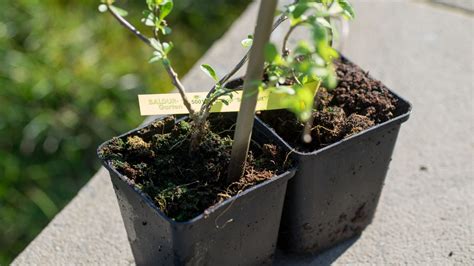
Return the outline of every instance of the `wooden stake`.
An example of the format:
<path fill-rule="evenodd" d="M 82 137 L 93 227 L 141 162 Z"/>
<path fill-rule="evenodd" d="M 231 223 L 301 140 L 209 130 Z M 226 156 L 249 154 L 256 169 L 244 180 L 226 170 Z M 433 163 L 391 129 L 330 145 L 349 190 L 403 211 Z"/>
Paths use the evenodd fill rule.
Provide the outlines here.
<path fill-rule="evenodd" d="M 251 48 L 248 66 L 244 82 L 242 100 L 238 114 L 236 128 L 234 136 L 234 142 L 232 148 L 231 159 L 227 179 L 229 183 L 236 181 L 242 177 L 246 161 L 253 127 L 255 111 L 258 95 L 258 84 L 262 81 L 264 62 L 264 49 L 269 40 L 272 29 L 272 25 L 277 4 L 277 0 L 261 0 L 254 36 L 253 44 Z"/>

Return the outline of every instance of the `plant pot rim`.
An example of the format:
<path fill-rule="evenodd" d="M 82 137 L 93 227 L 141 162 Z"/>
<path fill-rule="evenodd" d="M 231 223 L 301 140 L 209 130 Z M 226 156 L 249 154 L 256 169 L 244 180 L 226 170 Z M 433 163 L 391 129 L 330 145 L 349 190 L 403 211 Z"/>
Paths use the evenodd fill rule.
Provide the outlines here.
<path fill-rule="evenodd" d="M 412 106 L 409 102 L 405 101 L 408 105 L 408 111 L 398 116 L 376 125 L 370 128 L 361 131 L 348 137 L 328 145 L 328 146 L 309 152 L 300 151 L 296 149 L 289 144 L 279 135 L 275 134 L 292 152 L 298 155 L 315 155 L 323 152 L 332 148 L 333 147 L 345 142 L 349 141 L 363 134 L 376 130 L 381 127 L 385 126 L 387 124 L 399 121 L 401 123 L 405 122 L 411 114 L 411 106 Z M 263 121 L 257 117 L 256 117 L 262 124 L 268 125 Z M 396 94 L 389 91 L 393 94 L 398 97 Z M 276 133 L 273 128 L 270 129 Z M 403 99 L 399 97 L 399 99 Z"/>
<path fill-rule="evenodd" d="M 296 172 L 298 166 L 294 166 L 281 174 L 273 176 L 272 178 L 251 187 L 219 203 L 209 207 L 204 212 L 189 220 L 180 222 L 172 219 L 162 212 L 154 203 L 150 196 L 135 186 L 128 177 L 118 172 L 115 168 L 111 166 L 108 160 L 104 160 L 99 157 L 102 164 L 109 172 L 112 172 L 125 183 L 132 188 L 134 192 L 138 194 L 139 197 L 159 215 L 167 221 L 173 226 L 184 226 L 196 223 L 201 220 L 206 219 L 208 215 L 216 211 L 220 208 L 224 207 L 230 204 L 235 200 L 246 195 L 247 194 L 257 190 L 269 183 L 276 181 L 287 176 L 291 179 Z M 143 124 L 138 127 L 116 137 L 117 138 L 122 138 L 132 134 L 150 125 L 156 121 L 167 116 L 161 116 L 151 121 Z M 110 143 L 113 139 L 109 139 L 100 145 L 97 150 L 97 155 L 102 148 Z M 176 120 L 177 122 L 187 118 L 183 117 Z M 114 175 L 111 175 L 113 179 Z"/>

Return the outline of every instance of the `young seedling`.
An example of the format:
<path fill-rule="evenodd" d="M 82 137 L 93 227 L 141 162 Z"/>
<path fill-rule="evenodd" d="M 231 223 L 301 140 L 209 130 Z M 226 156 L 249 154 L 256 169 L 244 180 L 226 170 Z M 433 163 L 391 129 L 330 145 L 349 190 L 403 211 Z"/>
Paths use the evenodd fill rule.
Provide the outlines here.
<path fill-rule="evenodd" d="M 242 100 L 235 133 L 228 179 L 229 182 L 235 181 L 241 177 L 245 163 L 248 149 L 255 110 L 255 101 L 259 90 L 266 89 L 285 94 L 285 105 L 302 121 L 310 120 L 314 101 L 315 81 L 321 81 L 326 88 L 333 88 L 336 84 L 336 77 L 332 62 L 339 55 L 331 46 L 332 41 L 335 34 L 333 20 L 343 18 L 354 18 L 354 13 L 351 6 L 347 0 L 301 0 L 284 7 L 278 19 L 271 25 L 277 0 L 262 0 L 255 35 L 249 37 L 243 41 L 243 46 L 251 46 L 250 50 L 232 70 L 221 78 L 217 77 L 215 69 L 208 65 L 202 65 L 201 69 L 215 80 L 215 85 L 211 88 L 199 110 L 194 110 L 186 94 L 186 90 L 175 71 L 168 56 L 173 47 L 173 43 L 161 41 L 161 36 L 171 34 L 171 29 L 167 23 L 166 18 L 173 9 L 173 0 L 146 0 L 147 8 L 142 22 L 147 26 L 151 27 L 152 37 L 147 36 L 139 31 L 129 22 L 124 18 L 128 13 L 114 5 L 115 0 L 101 0 L 99 11 L 108 12 L 122 25 L 153 49 L 153 56 L 149 62 L 160 62 L 165 69 L 171 81 L 178 91 L 189 114 L 193 130 L 190 151 L 195 150 L 199 145 L 202 137 L 208 129 L 207 121 L 212 105 L 218 101 L 226 102 L 223 96 L 231 97 L 232 89 L 226 88 L 226 84 L 229 80 L 247 61 L 250 53 L 252 58 L 248 68 L 244 84 L 244 96 Z M 271 32 L 286 20 L 290 20 L 290 27 L 283 40 L 281 53 L 275 45 L 267 42 Z M 312 34 L 312 42 L 300 41 L 292 52 L 288 46 L 288 41 L 295 29 L 302 26 L 307 27 Z"/>

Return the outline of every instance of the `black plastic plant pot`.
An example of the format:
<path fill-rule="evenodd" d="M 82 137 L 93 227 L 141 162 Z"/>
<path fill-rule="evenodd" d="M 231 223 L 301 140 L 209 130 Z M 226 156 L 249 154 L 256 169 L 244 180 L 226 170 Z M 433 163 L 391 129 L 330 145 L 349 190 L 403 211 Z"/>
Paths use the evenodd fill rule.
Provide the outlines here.
<path fill-rule="evenodd" d="M 328 146 L 313 152 L 306 153 L 297 151 L 275 133 L 290 149 L 294 150 L 298 163 L 298 170 L 293 179 L 289 181 L 280 230 L 279 245 L 286 252 L 301 253 L 316 253 L 333 246 L 340 242 L 360 234 L 372 221 L 377 206 L 401 124 L 409 118 L 411 107 L 409 103 L 391 91 L 394 97 L 398 99 L 397 116 L 392 119 Z M 256 124 L 264 129 L 268 126 L 258 118 Z"/>
<path fill-rule="evenodd" d="M 134 257 L 137 265 L 271 265 L 276 247 L 281 216 L 288 181 L 296 173 L 293 169 L 253 187 L 223 202 L 209 208 L 202 214 L 186 222 L 177 222 L 167 217 L 153 202 L 149 197 L 133 185 L 127 177 L 121 174 L 104 160 L 103 164 L 109 171 Z M 253 139 L 258 142 L 264 139 L 274 138 L 276 144 L 285 147 L 272 134 L 269 129 L 259 127 L 253 134 Z M 141 129 L 136 129 L 119 137 L 126 137 L 135 133 Z"/>

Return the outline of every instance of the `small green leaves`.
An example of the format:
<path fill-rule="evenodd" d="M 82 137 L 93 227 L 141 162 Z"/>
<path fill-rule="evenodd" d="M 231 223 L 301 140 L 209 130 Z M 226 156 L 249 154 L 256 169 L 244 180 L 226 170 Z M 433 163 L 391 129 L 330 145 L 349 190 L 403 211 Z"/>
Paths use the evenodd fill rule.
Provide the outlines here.
<path fill-rule="evenodd" d="M 166 56 L 169 52 L 170 52 L 173 47 L 173 43 L 169 42 L 163 42 L 162 45 L 163 51 Z"/>
<path fill-rule="evenodd" d="M 159 10 L 159 16 L 160 20 L 162 20 L 167 16 L 169 15 L 172 10 L 174 5 L 172 0 L 164 0 L 158 5 L 160 5 Z"/>
<path fill-rule="evenodd" d="M 332 29 L 332 25 L 324 18 L 322 17 L 318 17 L 317 19 L 316 17 L 316 22 L 320 24 L 320 25 L 330 29 Z"/>
<path fill-rule="evenodd" d="M 156 0 L 146 0 L 147 5 L 149 9 L 152 9 L 155 4 L 156 4 L 155 1 Z"/>
<path fill-rule="evenodd" d="M 284 98 L 284 104 L 287 108 L 289 110 L 295 114 L 300 121 L 306 121 L 310 118 L 312 111 L 315 92 L 318 89 L 313 86 L 318 86 L 318 82 L 312 82 L 302 85 L 295 85 L 291 87 L 281 86 L 276 88 L 272 88 L 274 92 L 287 94 L 289 96 Z"/>
<path fill-rule="evenodd" d="M 165 35 L 169 35 L 172 31 L 170 27 L 169 28 L 165 19 L 171 12 L 173 8 L 174 4 L 173 5 L 173 0 L 147 0 L 148 10 L 144 11 L 144 17 L 141 21 L 147 26 L 152 27 L 155 33 L 161 32 L 161 34 Z"/>
<path fill-rule="evenodd" d="M 128 12 L 125 10 L 111 5 L 107 7 L 109 8 L 116 13 L 121 16 L 124 17 L 128 15 Z"/>
<path fill-rule="evenodd" d="M 171 34 L 172 31 L 170 27 L 166 26 L 165 26 L 161 28 L 161 31 L 163 35 L 167 35 Z"/>
<path fill-rule="evenodd" d="M 316 51 L 321 58 L 325 60 L 323 61 L 329 62 L 338 57 L 338 55 L 337 51 L 330 46 L 328 34 L 328 29 L 319 22 L 316 19 L 312 24 L 312 32 L 315 45 L 316 49 Z"/>
<path fill-rule="evenodd" d="M 290 20 L 290 25 L 293 26 L 300 23 L 305 22 L 309 16 L 324 17 L 330 16 L 327 8 L 327 4 L 324 3 L 324 1 L 299 1 L 298 3 L 287 6 L 287 10 Z"/>
<path fill-rule="evenodd" d="M 279 54 L 276 46 L 272 43 L 267 43 L 265 46 L 264 51 L 265 61 L 270 63 L 276 61 L 279 56 Z"/>
<path fill-rule="evenodd" d="M 292 17 L 296 19 L 297 18 L 301 17 L 302 14 L 306 12 L 306 10 L 310 7 L 304 2 L 296 4 L 292 13 Z"/>
<path fill-rule="evenodd" d="M 312 29 L 311 27 L 313 38 L 315 43 L 323 42 L 327 42 L 328 36 L 327 29 L 325 28 L 315 21 L 312 24 Z"/>
<path fill-rule="evenodd" d="M 100 4 L 98 7 L 99 12 L 103 13 L 107 11 L 108 9 L 107 5 L 105 4 Z"/>
<path fill-rule="evenodd" d="M 163 53 L 162 53 L 158 51 L 154 51 L 153 53 L 153 57 L 149 60 L 149 63 L 152 63 L 160 61 L 163 59 Z"/>
<path fill-rule="evenodd" d="M 344 13 L 345 16 L 350 19 L 354 19 L 355 17 L 355 13 L 353 8 L 351 4 L 346 0 L 337 0 L 337 2 L 342 9 L 343 9 Z"/>
<path fill-rule="evenodd" d="M 302 122 L 310 118 L 313 106 L 315 85 L 321 83 L 328 89 L 334 88 L 337 84 L 337 77 L 332 61 L 340 56 L 332 46 L 331 42 L 337 35 L 333 26 L 334 19 L 339 17 L 354 18 L 354 12 L 348 0 L 300 0 L 287 6 L 285 11 L 290 21 L 290 29 L 285 37 L 283 47 L 285 48 L 280 55 L 275 45 L 270 44 L 265 48 L 266 72 L 266 87 L 276 92 L 285 94 L 285 99 L 288 109 L 294 113 Z M 287 47 L 287 42 L 291 34 L 296 27 L 307 27 L 312 35 L 312 42 L 301 41 L 291 50 Z"/>
<path fill-rule="evenodd" d="M 154 38 L 150 38 L 150 41 L 151 45 L 156 51 L 163 52 L 163 48 L 161 43 L 159 41 Z"/>
<path fill-rule="evenodd" d="M 109 10 L 109 9 L 120 16 L 124 17 L 128 15 L 128 12 L 123 9 L 116 7 L 112 5 L 115 1 L 113 0 L 102 0 L 100 5 L 98 7 L 99 12 L 103 13 Z"/>
<path fill-rule="evenodd" d="M 202 71 L 206 73 L 206 74 L 217 82 L 219 81 L 219 79 L 215 71 L 210 65 L 206 64 L 202 64 L 200 67 Z"/>
<path fill-rule="evenodd" d="M 253 36 L 251 35 L 247 35 L 249 36 L 245 39 L 241 41 L 241 43 L 244 48 L 248 48 L 252 46 L 253 42 Z"/>
<path fill-rule="evenodd" d="M 317 51 L 320 56 L 327 62 L 332 62 L 333 59 L 337 59 L 339 56 L 338 52 L 333 48 L 326 42 L 322 42 L 317 44 Z"/>
<path fill-rule="evenodd" d="M 156 6 L 160 6 L 158 5 L 162 4 L 163 0 L 146 0 L 147 5 L 149 9 L 149 10 L 153 10 Z"/>
<path fill-rule="evenodd" d="M 313 48 L 305 41 L 300 41 L 297 45 L 294 51 L 296 54 L 300 55 L 304 55 L 311 54 L 313 52 Z"/>
<path fill-rule="evenodd" d="M 163 64 L 165 62 L 164 59 L 167 59 L 167 55 L 171 50 L 173 48 L 173 44 L 170 42 L 164 42 L 162 43 L 158 41 L 158 40 L 154 38 L 149 38 L 151 46 L 156 50 L 153 53 L 153 57 L 151 58 L 149 62 L 151 63 L 156 62 L 162 60 Z"/>
<path fill-rule="evenodd" d="M 329 66 L 326 68 L 328 72 L 326 76 L 323 76 L 323 86 L 328 89 L 330 90 L 335 88 L 337 85 L 337 76 L 333 67 L 334 66 Z"/>
<path fill-rule="evenodd" d="M 224 99 L 220 98 L 219 101 L 220 101 L 226 105 L 229 105 L 229 101 L 226 99 Z"/>
<path fill-rule="evenodd" d="M 147 26 L 154 27 L 155 25 L 155 17 L 153 13 L 147 10 L 144 12 L 145 17 L 141 19 L 141 22 L 145 24 Z"/>

